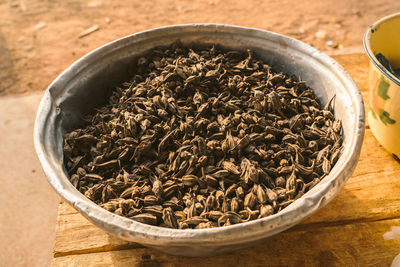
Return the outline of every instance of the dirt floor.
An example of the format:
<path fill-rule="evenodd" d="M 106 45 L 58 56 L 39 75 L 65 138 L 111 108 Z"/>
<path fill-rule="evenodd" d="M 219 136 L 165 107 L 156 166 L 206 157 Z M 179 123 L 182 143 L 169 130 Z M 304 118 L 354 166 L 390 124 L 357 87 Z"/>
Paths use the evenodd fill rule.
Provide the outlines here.
<path fill-rule="evenodd" d="M 221 0 L 191 1 L 177 0 L 134 1 L 110 0 L 0 0 L 0 95 L 44 90 L 54 78 L 73 62 L 95 48 L 108 42 L 132 33 L 160 26 L 175 24 L 203 22 L 232 24 L 265 29 L 295 37 L 316 47 L 321 50 L 336 50 L 362 45 L 362 36 L 367 26 L 379 18 L 400 9 L 400 1 L 386 0 L 330 0 L 324 1 L 304 0 L 300 1 L 286 0 L 276 1 L 246 0 L 227 1 Z M 80 39 L 80 34 L 94 25 L 98 30 Z"/>

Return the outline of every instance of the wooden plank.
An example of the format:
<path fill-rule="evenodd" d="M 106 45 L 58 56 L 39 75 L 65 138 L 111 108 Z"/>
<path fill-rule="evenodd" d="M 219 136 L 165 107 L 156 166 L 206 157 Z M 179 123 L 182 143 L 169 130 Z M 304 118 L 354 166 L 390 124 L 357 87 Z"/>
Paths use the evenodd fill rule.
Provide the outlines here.
<path fill-rule="evenodd" d="M 129 248 L 140 246 L 135 243 L 130 243 L 115 237 L 96 227 L 74 209 L 65 203 L 61 203 L 59 209 L 56 230 L 56 235 L 54 247 L 54 255 L 55 257 L 67 255 L 87 253 L 93 252 L 114 250 L 127 248 L 127 244 Z"/>
<path fill-rule="evenodd" d="M 364 54 L 348 54 L 344 55 L 339 55 L 331 56 L 342 65 L 355 81 L 361 92 L 368 92 L 368 88 L 369 66 L 369 61 L 368 57 Z"/>
<path fill-rule="evenodd" d="M 359 223 L 341 226 L 331 226 L 294 232 L 290 231 L 275 236 L 254 247 L 237 251 L 232 253 L 212 257 L 198 258 L 187 258 L 168 255 L 151 249 L 142 248 L 68 256 L 55 258 L 52 266 L 389 266 L 396 255 L 400 253 L 400 239 L 385 240 L 383 236 L 393 226 L 400 225 L 400 219 L 381 222 Z"/>
<path fill-rule="evenodd" d="M 367 128 L 361 156 L 355 173 L 348 181 L 338 196 L 329 204 L 303 223 L 293 228 L 288 232 L 301 232 L 311 228 L 319 231 L 323 228 L 344 225 L 343 227 L 356 223 L 365 223 L 380 220 L 400 217 L 400 171 L 397 163 L 379 144 L 372 135 L 371 131 Z M 99 254 L 96 252 L 103 252 L 115 250 L 124 250 L 120 253 L 127 253 L 125 249 L 136 248 L 142 251 L 147 250 L 134 243 L 130 243 L 111 236 L 94 226 L 73 209 L 64 203 L 60 205 L 56 234 L 54 256 L 59 257 L 77 254 Z M 367 96 L 368 76 L 368 61 L 365 55 L 356 55 L 334 56 L 348 70 L 359 86 L 361 91 Z M 111 251 L 106 253 L 114 255 Z"/>
<path fill-rule="evenodd" d="M 367 111 L 369 107 L 368 98 L 369 100 L 369 90 L 368 86 L 369 80 L 369 58 L 364 54 L 353 54 L 337 55 L 331 56 L 342 65 L 351 76 L 356 83 L 360 90 L 364 99 L 365 109 Z M 366 122 L 367 129 L 369 128 L 367 120 Z"/>

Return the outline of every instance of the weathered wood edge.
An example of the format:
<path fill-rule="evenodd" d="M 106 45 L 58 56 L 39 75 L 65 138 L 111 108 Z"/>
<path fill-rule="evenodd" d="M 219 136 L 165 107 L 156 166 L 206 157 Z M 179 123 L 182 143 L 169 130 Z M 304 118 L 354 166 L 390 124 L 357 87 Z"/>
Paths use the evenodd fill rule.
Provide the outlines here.
<path fill-rule="evenodd" d="M 132 266 L 205 266 L 211 264 L 215 266 L 323 266 L 389 266 L 393 259 L 400 251 L 400 239 L 385 239 L 385 234 L 394 226 L 400 225 L 400 219 L 395 219 L 376 222 L 358 223 L 342 226 L 332 226 L 316 229 L 301 230 L 294 232 L 288 231 L 272 237 L 257 246 L 217 256 L 200 258 L 191 258 L 172 256 L 147 248 L 124 249 L 115 251 L 97 252 L 53 258 L 53 266 Z"/>

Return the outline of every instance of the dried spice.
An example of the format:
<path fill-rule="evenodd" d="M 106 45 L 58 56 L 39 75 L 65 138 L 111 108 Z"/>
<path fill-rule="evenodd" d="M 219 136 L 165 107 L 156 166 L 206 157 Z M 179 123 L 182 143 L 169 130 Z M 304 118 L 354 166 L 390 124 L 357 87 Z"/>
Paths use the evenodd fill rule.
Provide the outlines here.
<path fill-rule="evenodd" d="M 250 51 L 243 52 L 220 49 L 215 46 L 204 48 L 186 47 L 176 43 L 169 47 L 155 49 L 145 57 L 138 58 L 136 73 L 131 80 L 114 90 L 108 105 L 98 109 L 94 115 L 89 116 L 86 127 L 65 134 L 64 151 L 65 163 L 73 185 L 88 198 L 107 210 L 143 223 L 179 229 L 200 229 L 231 225 L 275 214 L 299 198 L 326 176 L 339 158 L 342 144 L 341 123 L 334 116 L 331 102 L 323 109 L 311 89 L 303 82 L 276 72 L 268 65 L 256 59 Z"/>

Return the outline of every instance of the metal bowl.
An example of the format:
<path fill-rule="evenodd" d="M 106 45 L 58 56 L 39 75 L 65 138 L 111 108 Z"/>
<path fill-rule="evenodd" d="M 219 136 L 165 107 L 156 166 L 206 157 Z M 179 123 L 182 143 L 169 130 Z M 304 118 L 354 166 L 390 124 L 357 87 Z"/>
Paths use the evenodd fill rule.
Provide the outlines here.
<path fill-rule="evenodd" d="M 123 239 L 136 242 L 171 254 L 187 256 L 206 256 L 235 250 L 251 245 L 294 226 L 314 213 L 330 201 L 339 191 L 354 170 L 360 153 L 364 132 L 365 117 L 362 97 L 357 87 L 347 72 L 334 60 L 317 50 L 297 40 L 278 34 L 262 30 L 234 26 L 206 24 L 193 24 L 159 28 L 131 35 L 105 45 L 89 53 L 67 68 L 47 89 L 38 110 L 34 131 L 34 142 L 36 151 L 48 180 L 60 196 L 94 224 L 109 233 Z M 132 62 L 145 52 L 157 46 L 170 44 L 178 39 L 183 43 L 219 44 L 225 47 L 241 50 L 249 48 L 260 58 L 278 70 L 290 75 L 301 76 L 314 90 L 323 105 L 336 94 L 334 107 L 335 115 L 342 120 L 344 137 L 344 151 L 329 175 L 310 191 L 280 212 L 268 217 L 225 227 L 207 229 L 177 230 L 143 224 L 114 214 L 103 209 L 88 199 L 69 183 L 68 175 L 63 165 L 63 134 L 81 125 L 83 115 L 88 113 L 95 107 L 105 103 L 108 93 L 115 85 L 127 79 L 133 72 Z"/>

